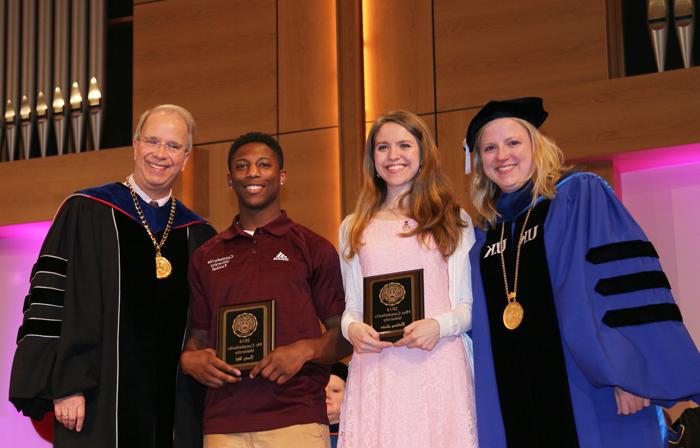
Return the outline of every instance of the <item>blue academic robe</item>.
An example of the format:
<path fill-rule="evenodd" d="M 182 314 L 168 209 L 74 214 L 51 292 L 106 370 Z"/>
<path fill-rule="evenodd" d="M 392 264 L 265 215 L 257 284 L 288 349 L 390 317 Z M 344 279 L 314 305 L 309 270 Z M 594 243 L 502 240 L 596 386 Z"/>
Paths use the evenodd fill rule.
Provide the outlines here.
<path fill-rule="evenodd" d="M 682 322 L 669 287 L 663 286 L 664 278 L 658 258 L 643 231 L 602 179 L 589 173 L 574 173 L 559 181 L 556 196 L 549 202 L 542 226 L 535 238 L 543 238 L 552 296 L 560 338 L 575 429 L 580 447 L 661 447 L 662 441 L 654 405 L 630 416 L 617 415 L 614 391 L 615 386 L 642 397 L 649 397 L 654 404 L 668 405 L 680 400 L 700 400 L 700 355 Z M 470 253 L 474 289 L 473 330 L 477 415 L 480 445 L 489 448 L 506 447 L 506 435 L 492 348 L 490 325 L 504 326 L 502 322 L 489 322 L 487 299 L 506 302 L 503 297 L 486 297 L 481 268 L 487 231 L 476 230 L 476 243 Z M 500 195 L 498 208 L 505 221 L 521 221 L 531 202 L 530 190 L 528 186 L 516 192 Z M 511 371 L 509 379 L 518 382 L 519 371 Z M 532 319 L 526 305 L 524 320 Z M 538 203 L 549 200 L 540 197 Z"/>

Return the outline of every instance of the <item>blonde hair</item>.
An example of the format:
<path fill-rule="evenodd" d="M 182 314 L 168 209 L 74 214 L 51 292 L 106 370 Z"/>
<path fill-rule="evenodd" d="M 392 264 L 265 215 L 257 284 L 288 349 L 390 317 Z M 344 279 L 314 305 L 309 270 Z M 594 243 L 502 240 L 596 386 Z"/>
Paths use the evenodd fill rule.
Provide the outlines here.
<path fill-rule="evenodd" d="M 193 140 L 196 127 L 194 119 L 190 112 L 186 109 L 180 106 L 171 104 L 163 104 L 154 107 L 146 111 L 140 116 L 134 133 L 133 140 L 139 140 L 144 126 L 148 118 L 153 114 L 159 112 L 173 113 L 184 120 L 187 128 L 187 134 L 186 151 L 191 151 L 193 144 Z"/>
<path fill-rule="evenodd" d="M 556 183 L 567 172 L 572 168 L 564 164 L 565 159 L 562 151 L 553 141 L 544 135 L 528 121 L 514 117 L 508 117 L 522 125 L 528 132 L 533 152 L 533 173 L 531 179 L 533 185 L 532 192 L 532 205 L 540 195 L 552 200 L 556 193 Z M 472 178 L 471 197 L 477 213 L 476 224 L 482 228 L 495 225 L 500 214 L 497 212 L 496 205 L 497 198 L 500 191 L 499 187 L 484 174 L 483 163 L 480 153 L 480 140 L 486 125 L 477 132 L 475 140 L 474 170 Z"/>
<path fill-rule="evenodd" d="M 448 180 L 440 168 L 440 159 L 438 149 L 427 126 L 418 116 L 411 112 L 400 110 L 389 112 L 377 119 L 369 131 L 365 147 L 362 170 L 363 174 L 363 184 L 354 212 L 347 228 L 348 249 L 344 256 L 349 259 L 355 256 L 363 244 L 362 235 L 375 213 L 379 211 L 387 196 L 387 186 L 385 181 L 376 175 L 374 160 L 375 139 L 381 127 L 388 122 L 399 124 L 414 136 L 419 145 L 421 165 L 409 190 L 398 198 L 399 203 L 408 200 L 408 215 L 418 223 L 417 227 L 408 232 L 402 233 L 403 238 L 417 235 L 422 244 L 427 245 L 431 237 L 439 251 L 446 257 L 455 251 L 461 240 L 461 228 L 468 224 L 460 218 L 460 208 L 453 197 Z"/>

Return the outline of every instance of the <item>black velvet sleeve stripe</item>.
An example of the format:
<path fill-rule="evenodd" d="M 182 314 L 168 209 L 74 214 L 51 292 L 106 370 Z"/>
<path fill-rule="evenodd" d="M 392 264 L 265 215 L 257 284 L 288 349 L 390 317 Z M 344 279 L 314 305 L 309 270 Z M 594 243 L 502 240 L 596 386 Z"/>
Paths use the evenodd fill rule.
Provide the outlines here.
<path fill-rule="evenodd" d="M 595 290 L 602 295 L 606 296 L 656 288 L 662 288 L 671 289 L 668 279 L 662 271 L 644 271 L 642 272 L 612 277 L 599 280 L 595 286 Z"/>
<path fill-rule="evenodd" d="M 34 287 L 31 291 L 30 296 L 30 303 L 41 303 L 59 306 L 63 306 L 64 302 L 64 292 L 53 289 L 42 288 L 38 287 Z"/>
<path fill-rule="evenodd" d="M 30 295 L 26 295 L 23 304 L 23 313 L 26 313 L 30 306 L 30 300 L 31 296 Z"/>
<path fill-rule="evenodd" d="M 43 337 L 59 337 L 62 323 L 61 321 L 50 320 L 28 319 L 23 324 L 18 331 L 17 342 L 18 342 L 27 335 L 31 335 Z"/>
<path fill-rule="evenodd" d="M 638 257 L 649 257 L 658 258 L 658 254 L 650 241 L 634 240 L 608 244 L 592 248 L 586 253 L 586 260 L 591 263 L 596 264 L 604 263 L 619 260 Z"/>
<path fill-rule="evenodd" d="M 41 256 L 35 265 L 33 270 L 34 272 L 43 271 L 53 272 L 62 275 L 66 276 L 67 265 L 67 261 L 61 258 L 50 256 Z"/>
<path fill-rule="evenodd" d="M 638 325 L 663 321 L 677 321 L 682 322 L 682 317 L 677 304 L 667 303 L 630 308 L 620 309 L 607 311 L 603 318 L 603 322 L 610 327 L 616 327 Z"/>

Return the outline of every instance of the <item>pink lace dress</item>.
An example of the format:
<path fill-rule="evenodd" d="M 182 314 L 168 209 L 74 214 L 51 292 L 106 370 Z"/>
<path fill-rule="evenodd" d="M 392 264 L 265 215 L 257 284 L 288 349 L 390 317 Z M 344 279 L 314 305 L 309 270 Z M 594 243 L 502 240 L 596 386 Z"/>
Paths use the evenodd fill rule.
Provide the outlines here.
<path fill-rule="evenodd" d="M 388 348 L 379 353 L 354 354 L 350 364 L 345 397 L 341 411 L 339 447 L 343 448 L 468 448 L 477 446 L 473 384 L 466 352 L 460 336 L 442 337 L 432 351 L 402 347 Z M 416 238 L 405 238 L 398 236 L 402 225 L 400 221 L 372 220 L 363 234 L 365 243 L 358 252 L 363 276 L 368 276 L 420 268 L 424 270 L 425 317 L 449 311 L 451 307 L 448 292 L 448 264 L 439 252 L 421 245 Z"/>

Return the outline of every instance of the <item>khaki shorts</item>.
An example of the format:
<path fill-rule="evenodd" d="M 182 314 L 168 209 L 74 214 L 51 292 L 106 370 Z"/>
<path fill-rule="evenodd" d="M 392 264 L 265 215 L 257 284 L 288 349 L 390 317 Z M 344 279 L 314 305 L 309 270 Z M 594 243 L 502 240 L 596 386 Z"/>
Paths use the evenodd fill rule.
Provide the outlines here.
<path fill-rule="evenodd" d="M 329 430 L 328 426 L 316 423 L 310 423 L 291 426 L 272 430 L 255 432 L 224 434 L 204 434 L 204 448 L 330 448 Z"/>

